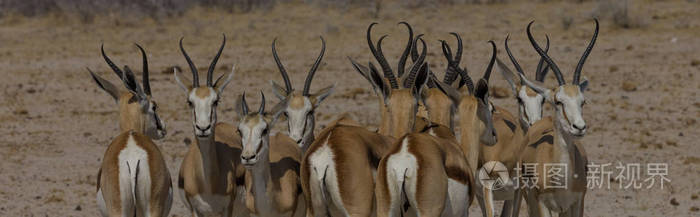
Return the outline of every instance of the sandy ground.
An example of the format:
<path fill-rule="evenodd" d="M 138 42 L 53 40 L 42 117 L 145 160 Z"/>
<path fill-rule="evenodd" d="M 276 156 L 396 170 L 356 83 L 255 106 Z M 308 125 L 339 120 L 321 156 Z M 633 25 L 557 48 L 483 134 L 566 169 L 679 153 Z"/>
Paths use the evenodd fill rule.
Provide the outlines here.
<path fill-rule="evenodd" d="M 593 22 L 586 18 L 594 10 L 595 4 L 551 4 L 513 3 L 504 5 L 464 5 L 409 9 L 387 9 L 375 20 L 369 9 L 334 10 L 302 5 L 281 5 L 270 11 L 236 14 L 200 9 L 194 10 L 179 18 L 156 20 L 114 16 L 99 17 L 93 24 L 77 24 L 66 18 L 27 19 L 10 17 L 0 20 L 0 90 L 0 212 L 0 216 L 98 216 L 95 199 L 96 173 L 107 145 L 118 132 L 116 105 L 89 77 L 85 67 L 89 67 L 114 82 L 118 82 L 99 55 L 99 45 L 104 42 L 107 51 L 118 64 L 140 68 L 140 56 L 132 43 L 137 42 L 145 47 L 149 55 L 153 93 L 160 106 L 160 115 L 167 123 L 169 135 L 158 143 L 174 175 L 186 150 L 185 138 L 192 136 L 190 115 L 183 92 L 177 87 L 169 67 L 176 65 L 186 68 L 186 64 L 177 47 L 177 40 L 184 35 L 186 48 L 202 72 L 219 46 L 222 32 L 228 36 L 227 45 L 216 73 L 227 71 L 235 63 L 237 70 L 235 78 L 226 91 L 219 110 L 220 121 L 234 122 L 233 102 L 238 93 L 263 91 L 272 96 L 268 80 L 281 80 L 270 51 L 271 40 L 278 36 L 278 49 L 296 87 L 301 88 L 305 74 L 320 49 L 319 34 L 327 39 L 326 55 L 314 81 L 313 90 L 337 82 L 337 90 L 318 110 L 319 128 L 339 114 L 346 112 L 367 125 L 376 125 L 378 117 L 376 99 L 368 83 L 354 72 L 345 56 L 367 61 L 371 58 L 364 37 L 367 25 L 373 21 L 380 22 L 375 34 L 391 34 L 384 47 L 394 65 L 405 40 L 404 29 L 395 24 L 399 21 L 409 21 L 419 33 L 427 33 L 430 60 L 434 68 L 444 69 L 444 63 L 437 39 L 453 40 L 447 32 L 458 31 L 465 39 L 465 63 L 473 74 L 481 76 L 490 53 L 486 40 L 497 40 L 501 59 L 506 59 L 502 44 L 506 34 L 511 34 L 511 46 L 525 69 L 532 74 L 537 56 L 527 41 L 524 29 L 530 20 L 537 20 L 533 30 L 537 35 L 550 34 L 553 48 L 549 52 L 558 62 L 568 80 L 593 30 Z M 700 162 L 698 119 L 700 115 L 700 55 L 700 5 L 683 1 L 655 1 L 641 12 L 647 22 L 644 28 L 622 29 L 613 25 L 609 19 L 602 20 L 600 37 L 582 73 L 591 80 L 585 117 L 590 127 L 589 133 L 583 140 L 590 160 L 597 163 L 659 163 L 668 163 L 670 181 L 662 190 L 658 184 L 649 189 L 619 189 L 620 181 L 611 176 L 611 189 L 591 189 L 586 198 L 586 216 L 699 216 Z M 183 203 L 176 197 L 170 216 L 187 216 Z M 492 77 L 492 85 L 512 96 L 499 73 Z M 517 113 L 513 97 L 505 97 L 494 102 Z M 563 15 L 574 17 L 572 27 L 565 31 L 561 24 Z M 250 103 L 257 105 L 260 97 L 250 96 Z M 550 75 L 546 84 L 554 86 L 555 80 Z M 477 206 L 472 206 L 473 215 L 480 216 Z"/>

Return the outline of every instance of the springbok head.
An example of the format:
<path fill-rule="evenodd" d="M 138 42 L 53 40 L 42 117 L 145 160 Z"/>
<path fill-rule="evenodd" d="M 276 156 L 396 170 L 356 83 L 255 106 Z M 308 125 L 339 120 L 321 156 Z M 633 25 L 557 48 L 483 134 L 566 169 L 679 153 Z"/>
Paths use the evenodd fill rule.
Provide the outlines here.
<path fill-rule="evenodd" d="M 315 125 L 315 110 L 321 103 L 325 99 L 333 92 L 335 84 L 328 86 L 315 93 L 310 93 L 310 88 L 314 75 L 320 64 L 325 52 L 325 40 L 320 36 L 322 44 L 321 51 L 315 62 L 309 71 L 306 78 L 303 91 L 299 92 L 293 88 L 286 70 L 281 62 L 276 50 L 276 38 L 272 44 L 272 50 L 275 61 L 284 80 L 284 87 L 271 80 L 275 95 L 279 98 L 284 106 L 283 113 L 288 119 L 288 126 L 289 136 L 303 148 L 313 142 L 313 132 Z"/>
<path fill-rule="evenodd" d="M 429 75 L 429 79 L 427 85 L 429 87 L 422 91 L 422 105 L 426 108 L 428 120 L 449 127 L 454 131 L 454 115 L 456 108 L 457 102 L 453 101 L 447 94 L 443 88 L 439 88 L 439 86 L 452 86 L 457 77 L 463 49 L 462 46 L 462 38 L 457 34 L 453 32 L 449 33 L 457 38 L 457 50 L 453 59 L 451 47 L 443 40 L 439 40 L 441 41 L 443 53 L 448 62 L 443 81 L 439 81 L 435 74 L 431 71 Z"/>
<path fill-rule="evenodd" d="M 164 123 L 157 113 L 158 106 L 152 97 L 149 79 L 149 73 L 146 53 L 140 45 L 136 44 L 142 55 L 143 67 L 143 86 L 139 85 L 135 78 L 134 74 L 128 66 L 124 66 L 124 70 L 117 67 L 105 53 L 102 45 L 101 50 L 103 58 L 114 72 L 122 81 L 128 92 L 121 92 L 115 85 L 108 81 L 97 75 L 88 68 L 90 74 L 99 87 L 112 96 L 119 106 L 120 116 L 120 128 L 122 131 L 131 130 L 135 130 L 153 139 L 162 139 L 167 133 L 166 128 Z"/>
<path fill-rule="evenodd" d="M 409 72 L 404 74 L 405 65 L 413 43 L 412 31 L 409 24 L 402 22 L 400 24 L 407 26 L 409 30 L 409 40 L 400 58 L 398 65 L 398 78 L 395 77 L 390 66 L 382 52 L 381 43 L 388 35 L 382 36 L 375 47 L 371 39 L 371 28 L 378 23 L 372 23 L 369 27 L 367 33 L 367 38 L 370 50 L 381 66 L 384 76 L 380 75 L 376 67 L 370 62 L 368 67 L 359 64 L 350 58 L 350 60 L 355 69 L 366 79 L 371 83 L 375 91 L 380 97 L 380 105 L 382 116 L 381 124 L 379 128 L 379 133 L 385 135 L 392 136 L 397 138 L 412 131 L 414 124 L 420 98 L 421 89 L 428 80 L 428 64 L 424 62 L 427 54 L 427 45 L 420 34 L 415 41 L 420 41 L 423 46 L 421 54 L 413 64 Z M 403 81 L 399 87 L 399 79 Z"/>
<path fill-rule="evenodd" d="M 462 69 L 455 67 L 454 69 L 461 78 L 458 89 L 451 86 L 443 82 L 435 81 L 434 84 L 450 98 L 456 104 L 457 112 L 459 115 L 459 123 L 461 131 L 460 135 L 463 144 L 474 143 L 478 142 L 487 145 L 494 145 L 497 141 L 496 134 L 493 123 L 493 118 L 494 108 L 489 98 L 489 90 L 488 83 L 490 76 L 496 57 L 496 44 L 492 41 L 488 41 L 492 46 L 492 56 L 490 61 L 482 78 L 477 83 L 475 87 L 467 72 L 466 68 Z"/>
<path fill-rule="evenodd" d="M 527 30 L 528 37 L 532 45 L 539 54 L 547 63 L 554 73 L 557 79 L 559 86 L 551 90 L 528 80 L 521 74 L 519 74 L 520 78 L 530 87 L 538 93 L 543 95 L 547 101 L 551 103 L 555 109 L 558 125 L 564 130 L 574 136 L 584 136 L 586 132 L 587 127 L 582 111 L 586 101 L 583 92 L 587 89 L 588 82 L 585 78 L 581 82 L 580 77 L 583 66 L 594 45 L 597 38 L 599 27 L 598 20 L 595 18 L 595 31 L 592 38 L 578 63 L 573 76 L 572 84 L 567 84 L 559 68 L 554 61 L 550 58 L 546 52 L 541 49 L 532 36 L 530 29 L 533 21 L 529 23 Z"/>
<path fill-rule="evenodd" d="M 238 127 L 238 132 L 241 137 L 241 143 L 243 147 L 242 153 L 240 157 L 243 165 L 247 167 L 252 167 L 265 156 L 269 156 L 269 134 L 273 125 L 279 115 L 283 112 L 285 105 L 280 103 L 276 105 L 270 113 L 265 113 L 265 96 L 261 91 L 261 104 L 257 111 L 250 111 L 245 98 L 245 93 L 242 94 L 237 103 L 237 110 L 240 120 Z"/>
<path fill-rule="evenodd" d="M 501 72 L 511 87 L 518 103 L 519 113 L 521 126 L 525 129 L 529 128 L 533 124 L 542 118 L 543 106 L 545 99 L 543 95 L 538 93 L 534 90 L 526 85 L 523 80 L 519 79 L 519 76 L 512 71 L 499 59 L 496 60 Z M 548 71 L 549 67 L 544 67 L 544 58 L 541 58 L 538 63 L 536 70 L 536 81 L 542 83 Z M 513 55 L 508 45 L 509 36 L 507 36 L 505 42 L 505 48 L 513 65 L 519 74 L 525 75 L 523 70 Z M 544 52 L 548 52 L 549 46 L 549 37 L 546 36 L 547 40 Z M 515 83 L 519 80 L 518 84 Z"/>
<path fill-rule="evenodd" d="M 214 127 L 217 122 L 216 110 L 222 95 L 224 89 L 234 76 L 235 67 L 229 72 L 218 77 L 216 81 L 213 81 L 213 76 L 216 65 L 225 45 L 226 39 L 225 34 L 222 43 L 216 55 L 213 59 L 208 68 L 206 86 L 200 86 L 199 81 L 197 68 L 183 47 L 182 43 L 183 39 L 182 37 L 179 43 L 181 51 L 185 58 L 191 70 L 193 80 L 190 81 L 186 78 L 175 68 L 174 73 L 175 78 L 180 87 L 184 90 L 187 96 L 187 103 L 192 112 L 193 118 L 193 125 L 196 136 L 202 138 L 214 135 Z"/>

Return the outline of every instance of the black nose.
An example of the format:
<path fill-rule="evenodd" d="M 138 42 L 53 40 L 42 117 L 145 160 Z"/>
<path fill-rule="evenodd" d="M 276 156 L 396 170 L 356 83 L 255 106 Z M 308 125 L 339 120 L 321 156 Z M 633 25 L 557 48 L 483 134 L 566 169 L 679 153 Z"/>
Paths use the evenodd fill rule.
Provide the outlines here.
<path fill-rule="evenodd" d="M 248 156 L 243 155 L 240 157 L 244 160 L 250 160 L 255 158 L 256 157 L 255 153 L 254 155 Z"/>
<path fill-rule="evenodd" d="M 585 125 L 581 126 L 574 124 L 573 127 L 578 130 L 582 131 L 586 129 L 588 127 Z"/>
<path fill-rule="evenodd" d="M 211 125 L 209 125 L 204 128 L 201 127 L 197 125 L 195 125 L 197 129 L 201 131 L 205 131 L 211 128 Z"/>

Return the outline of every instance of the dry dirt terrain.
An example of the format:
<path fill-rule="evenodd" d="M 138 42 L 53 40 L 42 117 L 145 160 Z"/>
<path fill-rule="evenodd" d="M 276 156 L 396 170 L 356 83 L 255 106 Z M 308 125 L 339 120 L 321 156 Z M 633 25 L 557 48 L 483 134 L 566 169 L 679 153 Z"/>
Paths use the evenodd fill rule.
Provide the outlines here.
<path fill-rule="evenodd" d="M 394 66 L 406 40 L 405 31 L 397 22 L 408 21 L 429 43 L 429 60 L 433 69 L 444 69 L 445 62 L 437 39 L 455 40 L 447 33 L 456 32 L 464 37 L 465 54 L 463 61 L 472 76 L 481 76 L 490 55 L 488 40 L 495 40 L 499 47 L 499 58 L 507 59 L 502 41 L 511 34 L 511 46 L 527 73 L 533 73 L 538 57 L 527 40 L 525 28 L 529 21 L 536 20 L 533 30 L 538 37 L 548 34 L 552 42 L 550 53 L 560 65 L 568 81 L 593 31 L 594 25 L 590 17 L 598 6 L 593 2 L 580 4 L 550 3 L 518 3 L 487 5 L 450 5 L 419 8 L 383 9 L 376 19 L 370 8 L 352 8 L 343 10 L 298 4 L 281 4 L 270 10 L 239 14 L 207 9 L 192 9 L 180 17 L 159 20 L 113 15 L 98 17 L 92 24 L 82 24 L 66 17 L 25 18 L 8 16 L 0 21 L 0 216 L 98 216 L 95 199 L 96 173 L 107 146 L 118 131 L 116 106 L 112 99 L 91 80 L 85 68 L 90 68 L 113 82 L 119 82 L 100 56 L 99 47 L 103 42 L 107 52 L 118 65 L 129 65 L 136 69 L 141 68 L 140 55 L 132 43 L 139 42 L 149 54 L 152 90 L 170 134 L 158 142 L 172 174 L 176 175 L 187 146 L 187 138 L 192 137 L 191 118 L 183 93 L 175 83 L 170 67 L 179 66 L 186 70 L 186 63 L 177 46 L 178 38 L 185 36 L 184 44 L 196 64 L 204 71 L 220 44 L 222 32 L 227 35 L 227 44 L 216 71 L 217 75 L 236 67 L 235 78 L 225 92 L 219 111 L 219 121 L 235 123 L 234 98 L 244 91 L 255 93 L 261 90 L 272 97 L 269 80 L 282 81 L 273 60 L 270 47 L 273 38 L 278 37 L 278 50 L 297 88 L 301 88 L 306 73 L 320 49 L 319 34 L 327 39 L 326 55 L 313 83 L 312 91 L 336 82 L 336 91 L 319 109 L 317 130 L 342 113 L 348 113 L 355 119 L 372 127 L 378 123 L 377 101 L 369 83 L 353 71 L 346 55 L 365 62 L 372 59 L 364 37 L 367 25 L 374 21 L 381 23 L 375 29 L 375 38 L 382 34 L 390 34 L 383 47 Z M 585 216 L 698 216 L 700 187 L 699 119 L 700 115 L 700 4 L 688 1 L 641 1 L 647 3 L 635 12 L 641 24 L 633 28 L 622 28 L 613 24 L 609 18 L 602 19 L 598 41 L 582 72 L 590 80 L 585 117 L 590 129 L 583 140 L 590 161 L 597 163 L 638 163 L 642 165 L 642 177 L 646 177 L 645 166 L 649 163 L 668 163 L 668 181 L 663 189 L 657 184 L 649 189 L 620 189 L 623 180 L 610 176 L 610 189 L 592 189 L 586 196 Z M 494 70 L 492 81 L 496 104 L 517 112 L 512 94 L 501 74 Z M 188 216 L 180 197 L 175 197 L 171 216 Z M 260 97 L 251 95 L 248 101 L 257 107 Z M 545 84 L 553 87 L 556 83 L 551 73 Z M 565 30 L 563 23 L 570 18 L 570 28 Z M 473 215 L 480 216 L 480 211 L 473 205 Z"/>

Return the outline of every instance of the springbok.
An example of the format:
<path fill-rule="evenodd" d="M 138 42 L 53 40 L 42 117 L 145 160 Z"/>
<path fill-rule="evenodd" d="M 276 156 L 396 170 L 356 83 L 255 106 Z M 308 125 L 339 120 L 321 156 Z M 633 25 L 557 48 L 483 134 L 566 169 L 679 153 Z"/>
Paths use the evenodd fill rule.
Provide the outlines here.
<path fill-rule="evenodd" d="M 495 45 L 491 42 L 494 48 L 492 58 L 484 76 L 477 84 L 476 88 L 471 87 L 471 80 L 464 70 L 454 67 L 461 77 L 460 86 L 461 90 L 457 90 L 441 81 L 433 80 L 434 84 L 454 102 L 460 117 L 459 123 L 462 135 L 462 143 L 458 145 L 453 135 L 453 140 L 425 136 L 430 134 L 437 137 L 438 133 L 416 133 L 410 134 L 400 139 L 396 146 L 380 162 L 377 179 L 377 203 L 379 216 L 398 216 L 401 212 L 401 205 L 407 203 L 412 208 L 407 211 L 418 213 L 418 216 L 467 216 L 470 203 L 474 178 L 471 175 L 471 171 L 475 171 L 471 165 L 477 165 L 480 154 L 479 143 L 489 146 L 493 146 L 500 137 L 496 138 L 494 131 L 493 107 L 488 98 L 488 86 L 487 82 L 491 72 L 495 56 Z M 458 66 L 447 54 L 449 65 Z"/>
<path fill-rule="evenodd" d="M 521 74 L 518 74 L 525 84 L 543 96 L 554 108 L 554 117 L 544 118 L 533 125 L 527 133 L 527 144 L 521 155 L 522 161 L 524 182 L 529 177 L 540 177 L 536 179 L 531 179 L 533 187 L 522 189 L 524 190 L 530 216 L 552 216 L 551 212 L 558 213 L 562 216 L 583 216 L 584 200 L 587 188 L 587 157 L 583 146 L 579 140 L 586 134 L 587 126 L 582 111 L 586 101 L 583 94 L 587 87 L 588 80 L 581 81 L 580 77 L 583 66 L 597 39 L 599 27 L 598 20 L 594 19 L 596 26 L 592 38 L 580 59 L 574 72 L 572 84 L 566 84 L 562 74 L 556 63 L 538 46 L 531 33 L 531 26 L 534 21 L 530 22 L 527 28 L 528 37 L 532 45 L 542 58 L 549 64 L 557 79 L 559 86 L 552 90 L 530 81 Z M 560 176 L 552 176 L 548 175 L 547 165 L 563 165 Z M 527 170 L 527 164 L 535 166 Z"/>
<path fill-rule="evenodd" d="M 119 106 L 119 124 L 121 133 L 116 137 L 108 147 L 104 155 L 102 164 L 97 174 L 97 203 L 102 216 L 168 216 L 172 203 L 172 184 L 168 168 L 159 149 L 152 140 L 162 139 L 166 134 L 165 125 L 158 115 L 156 102 L 152 99 L 146 53 L 140 45 L 136 44 L 143 57 L 143 87 L 137 83 L 133 72 L 126 65 L 123 71 L 114 64 L 101 48 L 103 58 L 122 81 L 128 91 L 121 91 L 113 84 L 94 73 L 88 68 L 90 74 L 99 87 L 112 96 Z"/>
<path fill-rule="evenodd" d="M 428 114 L 419 116 L 425 116 L 432 122 L 449 127 L 454 133 L 454 115 L 456 108 L 455 103 L 448 97 L 443 89 L 439 88 L 437 84 L 438 80 L 436 76 L 431 71 L 429 75 L 430 76 L 427 84 L 428 88 L 423 88 L 421 95 L 421 102 Z M 441 40 L 444 55 L 448 62 L 443 81 L 444 85 L 452 86 L 457 77 L 457 72 L 461 59 L 463 49 L 462 48 L 462 38 L 457 34 L 453 32 L 449 34 L 456 36 L 458 44 L 456 55 L 452 59 L 452 52 L 447 43 L 443 40 Z"/>
<path fill-rule="evenodd" d="M 284 81 L 284 88 L 275 82 L 271 81 L 275 95 L 283 102 L 287 102 L 284 106 L 283 114 L 288 118 L 288 134 L 300 147 L 304 152 L 314 140 L 315 116 L 315 109 L 319 106 L 321 102 L 333 92 L 335 85 L 331 85 L 322 89 L 315 94 L 310 93 L 310 88 L 314 75 L 320 64 L 325 51 L 325 40 L 321 36 L 322 46 L 320 54 L 309 71 L 306 78 L 303 91 L 300 93 L 292 88 L 292 85 L 286 70 L 280 60 L 275 47 L 276 43 L 276 38 L 272 44 L 272 50 L 274 58 Z"/>
<path fill-rule="evenodd" d="M 217 123 L 216 109 L 220 101 L 224 89 L 233 77 L 235 67 L 228 73 L 222 74 L 216 81 L 212 80 L 215 67 L 225 45 L 226 39 L 225 35 L 223 41 L 216 55 L 210 64 L 207 74 L 206 86 L 200 86 L 197 69 L 182 45 L 182 37 L 179 44 L 181 51 L 187 62 L 192 72 L 192 81 L 187 80 L 176 68 L 173 72 L 177 82 L 187 95 L 187 103 L 192 112 L 194 133 L 196 140 L 189 148 L 180 167 L 178 182 L 178 189 L 181 197 L 193 216 L 232 216 L 235 196 L 237 191 L 236 184 L 236 178 L 243 176 L 243 169 L 237 166 L 241 148 L 240 139 L 235 132 L 236 127 L 230 124 L 222 123 Z"/>
<path fill-rule="evenodd" d="M 299 167 L 302 153 L 295 141 L 279 132 L 271 140 L 269 134 L 277 118 L 286 106 L 283 102 L 279 104 L 269 113 L 265 113 L 265 98 L 261 91 L 262 100 L 258 112 L 249 112 L 248 105 L 245 99 L 245 93 L 241 96 L 237 110 L 241 118 L 238 127 L 238 132 L 241 136 L 241 142 L 243 149 L 241 156 L 241 163 L 246 169 L 245 185 L 246 191 L 245 203 L 248 210 L 253 216 L 267 217 L 292 216 L 300 217 L 305 215 L 305 205 L 299 180 Z"/>
<path fill-rule="evenodd" d="M 377 50 L 371 39 L 371 27 L 377 23 L 373 23 L 368 27 L 367 36 L 370 49 L 384 70 L 384 77 L 380 76 L 377 69 L 370 63 L 368 68 L 359 64 L 349 58 L 352 64 L 359 73 L 373 85 L 373 89 L 380 97 L 381 121 L 378 133 L 370 131 L 364 127 L 353 124 L 346 124 L 351 122 L 342 118 L 320 132 L 317 139 L 312 143 L 303 158 L 300 170 L 303 190 L 307 207 L 307 216 L 372 216 L 374 212 L 374 175 L 380 160 L 389 149 L 394 140 L 393 135 L 402 135 L 411 131 L 413 126 L 405 116 L 415 115 L 417 106 L 412 107 L 410 102 L 417 103 L 414 93 L 409 89 L 398 89 L 398 83 L 388 64 L 381 53 L 381 42 Z M 413 76 L 406 76 L 405 82 L 412 87 L 417 73 L 425 57 L 425 53 L 419 62 L 415 63 L 411 69 Z M 406 60 L 412 44 L 412 35 L 399 61 L 399 73 L 404 71 Z M 393 122 L 398 122 L 400 126 L 393 127 Z M 403 115 L 392 115 L 397 112 Z"/>
<path fill-rule="evenodd" d="M 530 126 L 542 118 L 543 106 L 545 101 L 544 97 L 525 85 L 523 81 L 504 63 L 499 59 L 497 59 L 497 63 L 503 76 L 509 84 L 513 92 L 518 104 L 519 118 L 519 124 L 523 130 L 527 131 Z M 543 83 L 549 68 L 543 64 L 545 59 L 541 58 L 538 63 L 536 70 L 536 81 L 542 83 Z M 505 48 L 511 61 L 517 72 L 524 75 L 524 72 L 509 48 L 508 43 L 509 36 L 507 36 L 505 40 Z M 548 53 L 549 47 L 549 37 L 546 35 L 547 43 L 544 51 Z M 516 79 L 519 80 L 519 84 L 516 84 Z"/>

